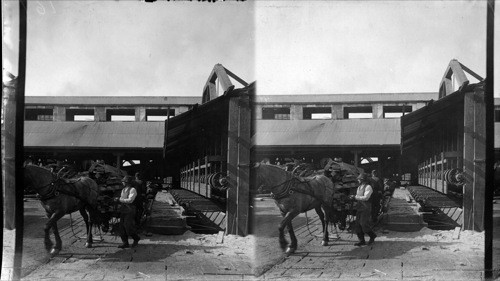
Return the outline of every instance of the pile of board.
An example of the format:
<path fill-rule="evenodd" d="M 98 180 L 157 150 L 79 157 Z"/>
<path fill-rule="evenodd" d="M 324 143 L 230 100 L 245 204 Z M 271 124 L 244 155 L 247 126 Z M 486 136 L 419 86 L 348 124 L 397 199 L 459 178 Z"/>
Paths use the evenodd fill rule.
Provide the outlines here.
<path fill-rule="evenodd" d="M 112 198 L 119 197 L 123 186 L 121 182 L 122 178 L 128 174 L 124 171 L 115 167 L 105 164 L 96 162 L 92 162 L 92 164 L 89 170 L 89 176 L 95 180 L 99 188 L 99 192 L 97 208 L 101 213 L 108 213 L 115 217 L 119 217 L 119 210 L 118 212 L 119 205 Z"/>

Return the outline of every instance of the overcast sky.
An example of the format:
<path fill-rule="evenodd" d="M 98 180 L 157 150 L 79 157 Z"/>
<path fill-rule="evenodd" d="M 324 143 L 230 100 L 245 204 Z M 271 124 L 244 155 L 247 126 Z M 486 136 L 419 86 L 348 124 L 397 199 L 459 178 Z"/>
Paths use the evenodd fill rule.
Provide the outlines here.
<path fill-rule="evenodd" d="M 271 1 L 202 3 L 197 1 L 166 2 L 161 0 L 154 3 L 135 1 L 29 1 L 26 95 L 171 96 L 201 96 L 202 89 L 214 65 L 220 63 L 248 82 L 258 81 L 258 94 L 323 94 L 348 93 L 436 92 L 450 59 L 456 59 L 484 78 L 486 71 L 486 1 L 368 1 Z"/>
<path fill-rule="evenodd" d="M 445 70 L 451 59 L 456 59 L 484 78 L 486 63 L 486 1 L 469 1 L 465 2 L 453 1 L 374 1 L 368 2 L 316 1 L 282 2 L 258 1 L 256 12 L 256 61 L 258 92 L 283 94 L 362 93 L 423 92 L 437 92 Z"/>
<path fill-rule="evenodd" d="M 26 95 L 43 95 L 170 96 L 201 96 L 204 85 L 215 64 L 220 63 L 247 82 L 255 81 L 254 68 L 254 10 L 251 3 L 225 3 L 173 2 L 160 1 L 153 3 L 134 1 L 30 1 L 29 10 Z"/>

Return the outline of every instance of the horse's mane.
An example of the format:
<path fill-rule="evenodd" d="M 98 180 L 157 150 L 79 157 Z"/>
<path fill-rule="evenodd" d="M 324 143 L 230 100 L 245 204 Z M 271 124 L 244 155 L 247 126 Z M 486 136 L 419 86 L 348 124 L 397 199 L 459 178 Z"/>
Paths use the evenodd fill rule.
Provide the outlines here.
<path fill-rule="evenodd" d="M 25 167 L 29 167 L 36 168 L 43 170 L 45 170 L 49 172 L 51 172 L 50 169 L 46 168 L 47 167 L 40 166 L 33 164 L 29 164 L 25 165 Z"/>

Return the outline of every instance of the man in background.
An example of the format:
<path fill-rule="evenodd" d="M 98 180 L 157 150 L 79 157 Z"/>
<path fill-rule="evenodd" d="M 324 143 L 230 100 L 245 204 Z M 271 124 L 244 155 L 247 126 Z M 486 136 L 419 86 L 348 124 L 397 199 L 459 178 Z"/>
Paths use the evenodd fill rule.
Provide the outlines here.
<path fill-rule="evenodd" d="M 383 197 L 384 184 L 382 180 L 380 178 L 377 171 L 376 170 L 372 170 L 371 177 L 373 192 L 372 197 L 371 195 L 372 210 L 371 214 L 373 223 L 377 221 L 381 206 L 381 201 Z"/>

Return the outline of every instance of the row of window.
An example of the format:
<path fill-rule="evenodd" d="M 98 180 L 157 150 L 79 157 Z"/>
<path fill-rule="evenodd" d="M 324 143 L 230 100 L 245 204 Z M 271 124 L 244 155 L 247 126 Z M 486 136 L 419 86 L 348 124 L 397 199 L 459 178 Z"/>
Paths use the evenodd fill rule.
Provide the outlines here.
<path fill-rule="evenodd" d="M 94 109 L 65 109 L 65 121 L 95 121 Z M 135 113 L 135 109 L 106 109 L 106 121 L 136 121 Z M 25 111 L 25 120 L 32 121 L 53 121 L 54 111 L 53 109 L 26 108 Z M 171 117 L 175 116 L 175 109 L 146 109 L 146 121 L 165 121 L 169 116 Z"/>
<path fill-rule="evenodd" d="M 302 110 L 302 119 L 332 119 L 332 107 L 304 107 Z M 343 110 L 343 119 L 368 118 L 373 118 L 373 110 L 371 106 L 360 106 L 358 107 L 345 107 Z M 262 107 L 262 119 L 289 120 L 290 118 L 290 107 Z M 383 118 L 398 118 L 413 111 L 411 106 L 383 106 Z"/>

